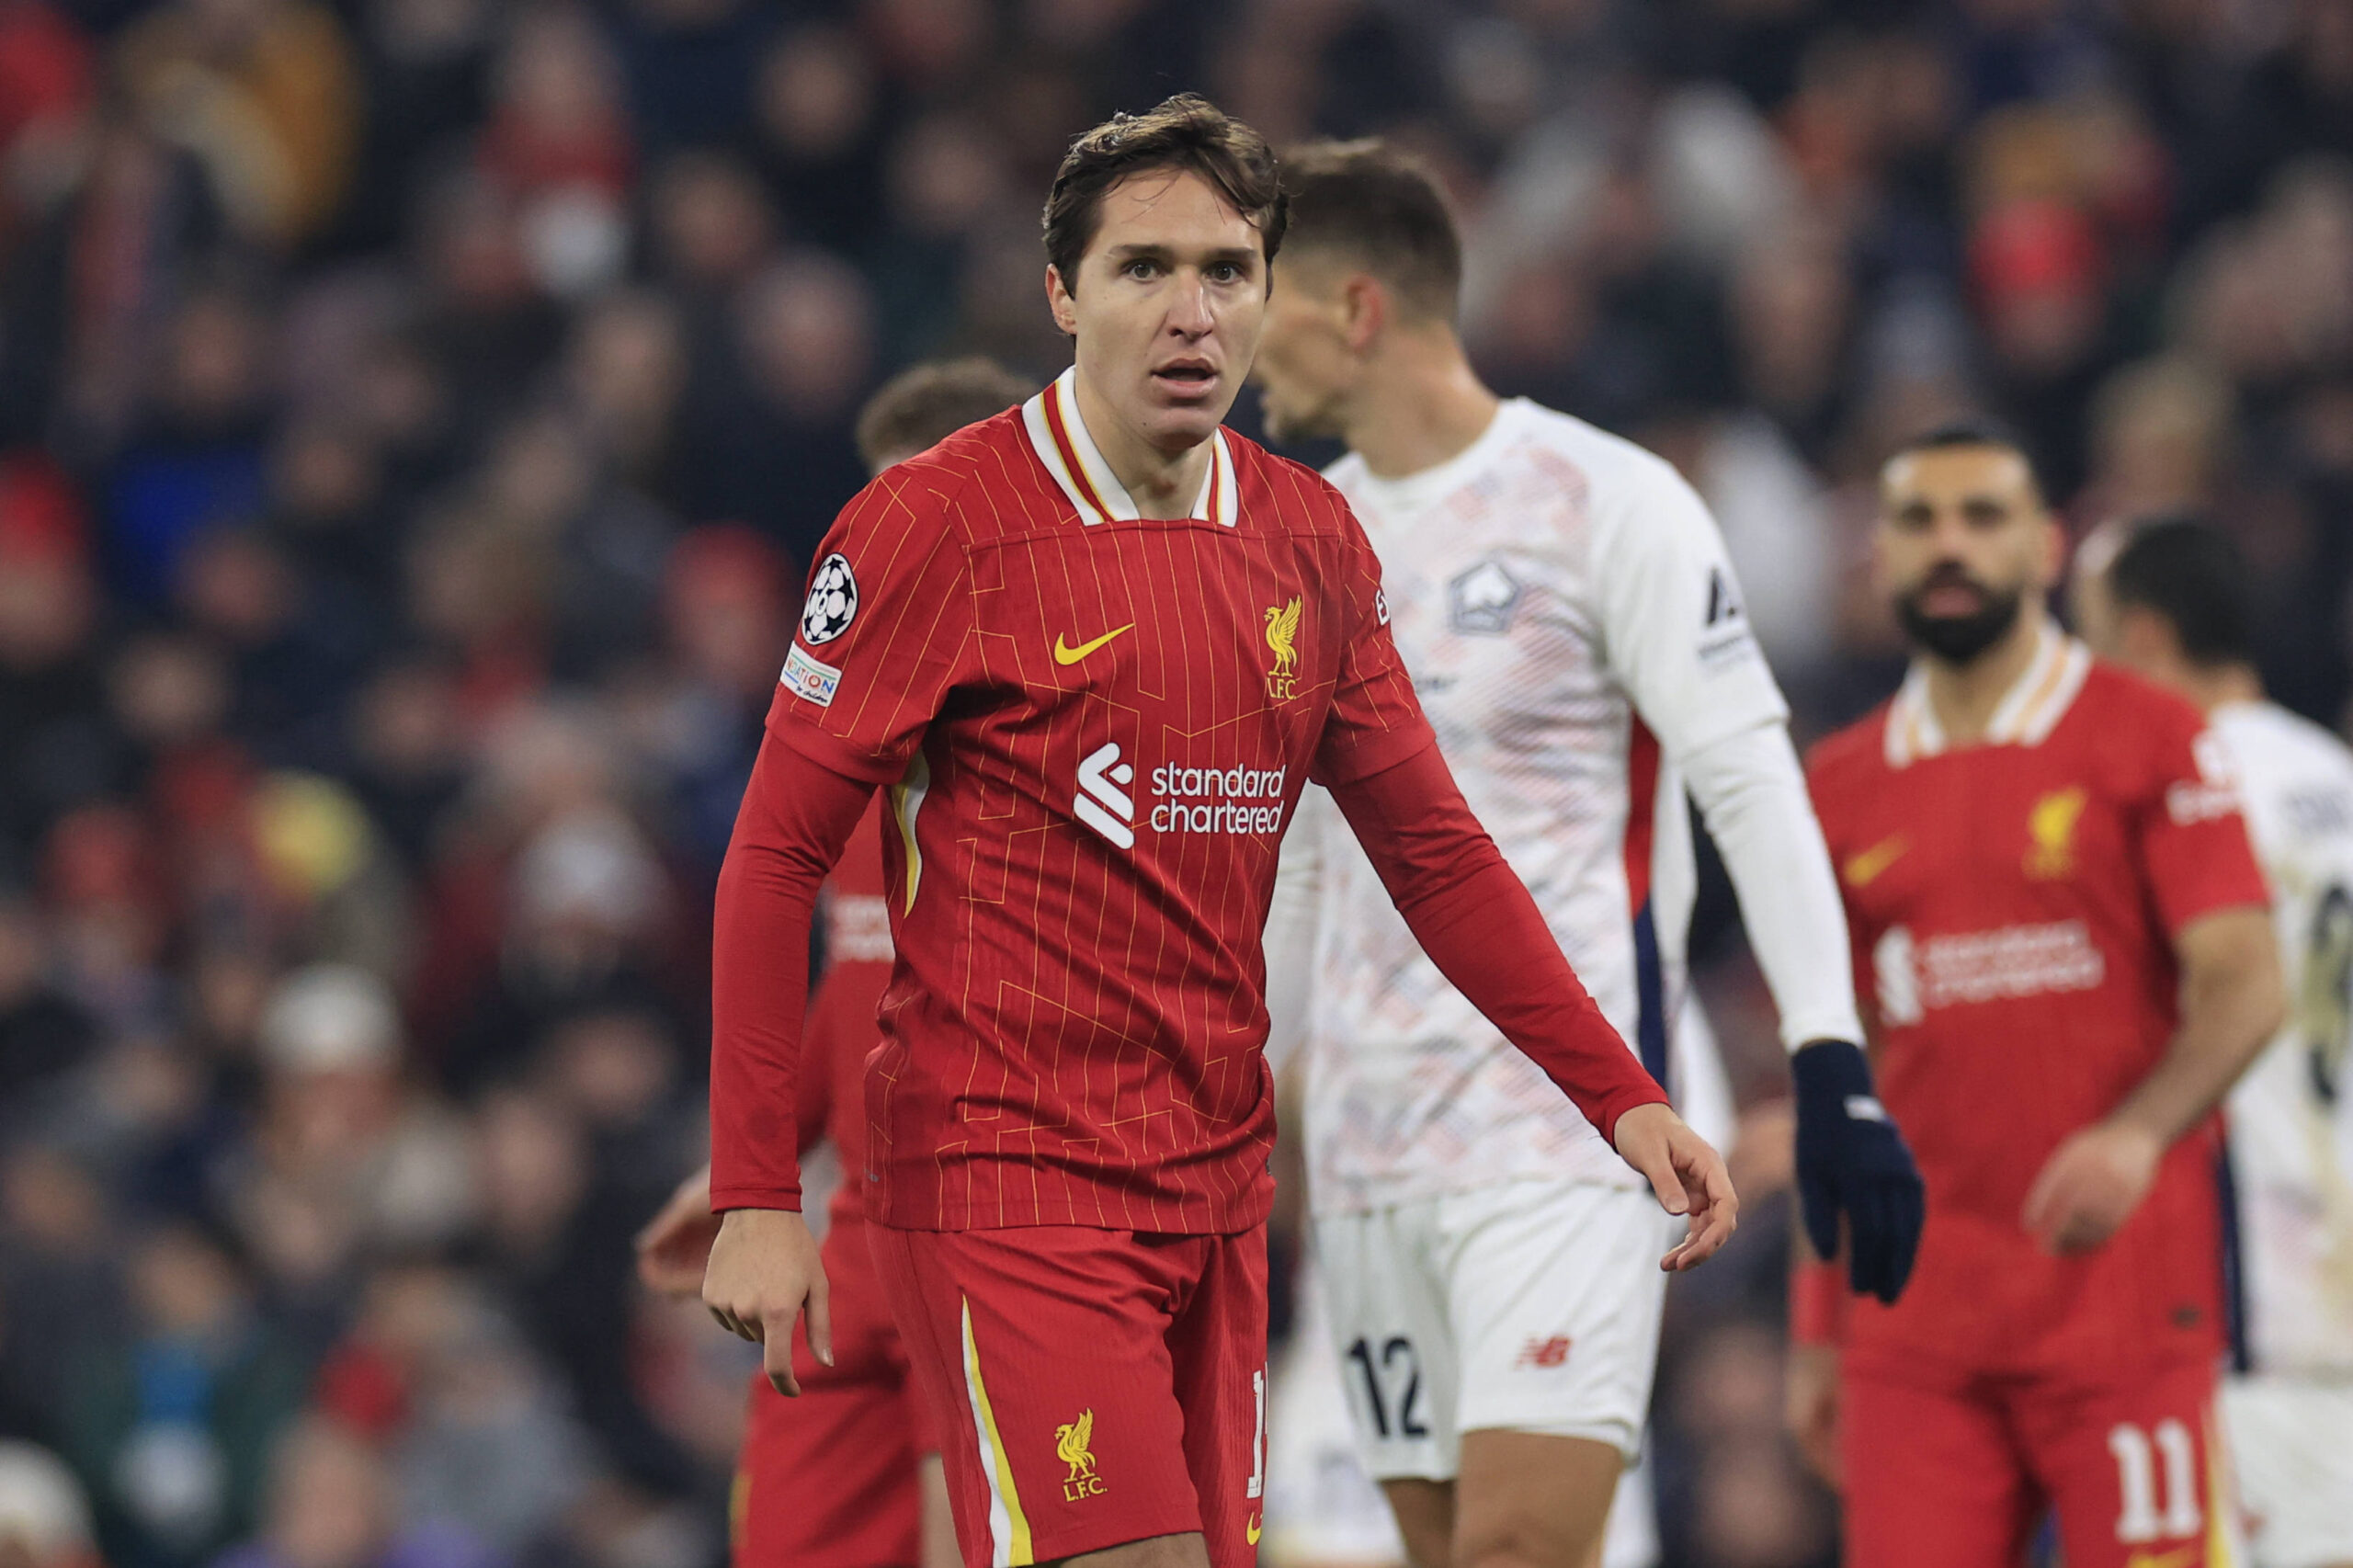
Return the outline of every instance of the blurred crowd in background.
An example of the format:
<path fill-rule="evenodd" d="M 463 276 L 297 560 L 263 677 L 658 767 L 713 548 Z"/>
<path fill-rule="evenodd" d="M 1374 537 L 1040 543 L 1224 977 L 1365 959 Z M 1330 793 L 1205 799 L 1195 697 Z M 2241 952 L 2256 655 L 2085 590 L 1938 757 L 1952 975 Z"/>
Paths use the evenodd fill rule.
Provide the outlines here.
<path fill-rule="evenodd" d="M 727 1478 L 749 1362 L 700 1312 L 633 1287 L 630 1235 L 701 1155 L 709 896 L 815 542 L 862 476 L 849 426 L 876 381 L 918 358 L 980 351 L 1043 380 L 1067 360 L 1041 302 L 1038 209 L 1067 140 L 1110 111 L 1199 87 L 1277 139 L 1385 133 L 1442 172 L 1471 236 L 1465 335 L 1494 380 L 1665 451 L 1716 506 L 1802 734 L 1850 719 L 1892 686 L 1900 653 L 1864 564 L 1875 461 L 1893 438 L 1957 409 L 1991 407 L 2024 430 L 2069 521 L 2197 506 L 2241 537 L 2265 584 L 2265 670 L 2287 703 L 2334 724 L 2353 697 L 2353 6 L 2327 0 L 0 0 L 0 1510 L 27 1568 L 707 1568 L 723 1555 Z M 1831 1560 L 1831 1513 L 1779 1437 L 1779 1158 L 1764 1138 L 1743 1157 L 1751 1226 L 1672 1303 L 1657 1454 L 1665 1553 L 1677 1568 L 1790 1568 Z M 1747 1106 L 1781 1092 L 1771 1023 L 1720 895 L 1702 909 L 1702 983 Z"/>

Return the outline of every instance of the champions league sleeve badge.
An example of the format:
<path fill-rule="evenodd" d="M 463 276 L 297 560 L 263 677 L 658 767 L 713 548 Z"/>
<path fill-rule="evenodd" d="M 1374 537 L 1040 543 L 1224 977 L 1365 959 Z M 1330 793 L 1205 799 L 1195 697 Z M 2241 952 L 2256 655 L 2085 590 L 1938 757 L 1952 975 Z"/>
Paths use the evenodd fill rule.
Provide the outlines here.
<path fill-rule="evenodd" d="M 858 590 L 850 564 L 845 555 L 837 552 L 826 556 L 814 574 L 800 623 L 801 639 L 813 647 L 829 642 L 843 634 L 852 623 L 858 606 Z"/>

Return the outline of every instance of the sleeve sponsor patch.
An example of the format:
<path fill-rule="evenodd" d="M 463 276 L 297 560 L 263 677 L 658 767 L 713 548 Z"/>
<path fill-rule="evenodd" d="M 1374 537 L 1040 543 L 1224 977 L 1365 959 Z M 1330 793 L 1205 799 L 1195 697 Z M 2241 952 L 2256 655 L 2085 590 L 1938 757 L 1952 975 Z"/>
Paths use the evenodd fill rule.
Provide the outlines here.
<path fill-rule="evenodd" d="M 847 557 L 836 551 L 824 558 L 814 574 L 801 620 L 801 638 L 813 647 L 830 642 L 848 631 L 858 608 L 858 588 Z"/>
<path fill-rule="evenodd" d="M 817 660 L 795 643 L 791 648 L 779 677 L 782 685 L 796 696 L 821 707 L 830 707 L 837 690 L 841 674 L 839 669 Z"/>
<path fill-rule="evenodd" d="M 2200 733 L 2193 743 L 2192 751 L 2200 777 L 2195 780 L 2177 779 L 2167 786 L 2165 798 L 2168 814 L 2176 824 L 2184 826 L 2239 814 L 2242 808 L 2235 767 L 2224 743 L 2211 731 Z"/>

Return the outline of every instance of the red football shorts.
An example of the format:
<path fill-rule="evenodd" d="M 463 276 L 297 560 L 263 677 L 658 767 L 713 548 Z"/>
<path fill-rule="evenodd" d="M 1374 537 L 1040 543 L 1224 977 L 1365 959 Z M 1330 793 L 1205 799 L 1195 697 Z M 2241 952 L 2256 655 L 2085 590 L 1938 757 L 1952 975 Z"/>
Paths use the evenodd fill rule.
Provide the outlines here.
<path fill-rule="evenodd" d="M 908 1362 L 860 1235 L 829 1236 L 824 1250 L 835 1365 L 825 1369 L 809 1352 L 803 1322 L 796 1326 L 793 1368 L 802 1392 L 796 1400 L 782 1396 L 759 1374 L 752 1379 L 747 1426 L 735 1483 L 733 1562 L 735 1568 L 907 1568 L 920 1561 L 919 1460 L 938 1448 L 909 1376 Z"/>
<path fill-rule="evenodd" d="M 2217 1377 L 2211 1362 L 2158 1363 L 2131 1381 L 1892 1374 L 1881 1366 L 1846 1369 L 1841 1381 L 1840 1437 L 1847 1568 L 2006 1568 L 2020 1562 L 2045 1511 L 2054 1513 L 2066 1568 L 2236 1568 L 2243 1563 L 2228 1466 L 2215 1413 Z"/>
<path fill-rule="evenodd" d="M 1235 1235 L 1163 1235 L 1061 1225 L 933 1233 L 871 1226 L 874 1257 L 941 1445 L 958 1538 L 969 1568 L 1010 1568 L 1169 1534 L 1201 1531 L 1212 1568 L 1242 1568 L 1256 1562 L 1264 1479 L 1267 1246 L 1264 1226 Z"/>

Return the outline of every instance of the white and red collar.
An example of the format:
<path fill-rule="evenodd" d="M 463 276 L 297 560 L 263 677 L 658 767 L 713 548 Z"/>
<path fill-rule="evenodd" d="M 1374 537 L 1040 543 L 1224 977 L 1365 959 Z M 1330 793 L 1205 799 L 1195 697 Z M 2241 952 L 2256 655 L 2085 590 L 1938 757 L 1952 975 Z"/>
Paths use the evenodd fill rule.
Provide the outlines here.
<path fill-rule="evenodd" d="M 2090 671 L 2093 658 L 2086 647 L 2045 619 L 2040 627 L 2034 657 L 2000 702 L 1987 726 L 1983 744 L 2036 746 L 2046 739 L 2070 708 Z M 1943 755 L 1949 744 L 1929 700 L 1926 665 L 1915 660 L 1890 707 L 1883 734 L 1887 765 L 1898 769 L 1914 761 Z"/>
<path fill-rule="evenodd" d="M 1079 413 L 1075 392 L 1076 372 L 1074 365 L 1025 403 L 1021 411 L 1024 429 L 1034 450 L 1086 525 L 1140 518 L 1140 511 L 1093 441 Z M 1212 433 L 1213 457 L 1188 516 L 1231 528 L 1238 524 L 1238 501 L 1233 456 L 1222 426 Z"/>

